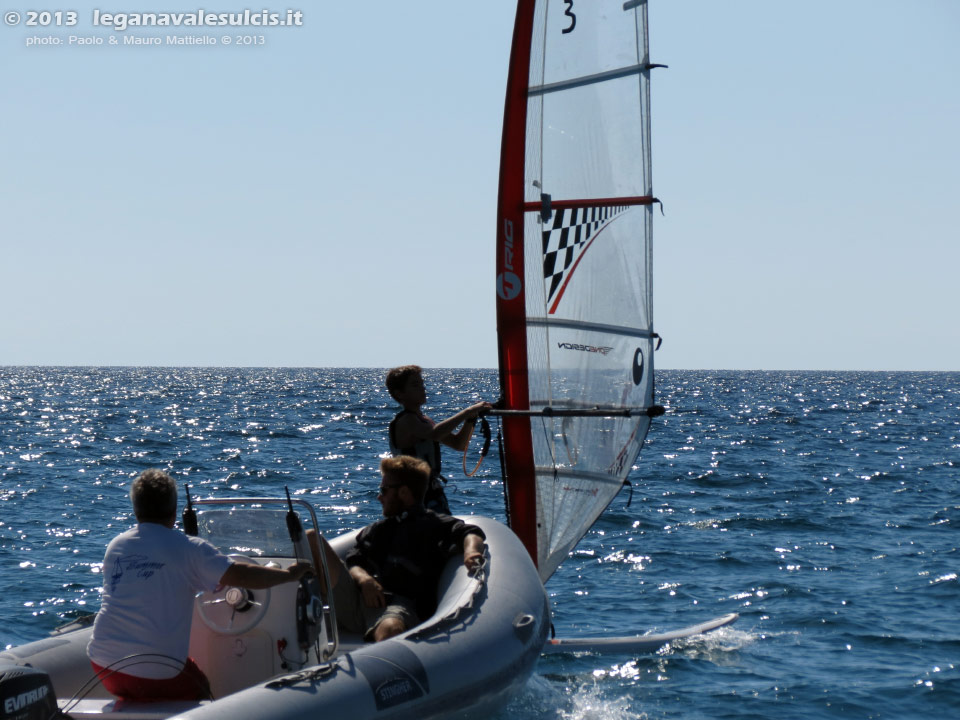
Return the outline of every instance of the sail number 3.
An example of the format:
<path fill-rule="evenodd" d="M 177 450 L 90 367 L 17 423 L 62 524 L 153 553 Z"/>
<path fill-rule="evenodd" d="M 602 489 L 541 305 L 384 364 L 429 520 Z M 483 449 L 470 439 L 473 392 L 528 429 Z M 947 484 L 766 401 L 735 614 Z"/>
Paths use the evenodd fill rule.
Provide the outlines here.
<path fill-rule="evenodd" d="M 576 16 L 573 12 L 573 0 L 563 0 L 567 6 L 565 10 L 564 15 L 570 19 L 570 23 L 568 27 L 564 28 L 562 31 L 563 34 L 567 34 L 573 31 L 576 25 Z"/>

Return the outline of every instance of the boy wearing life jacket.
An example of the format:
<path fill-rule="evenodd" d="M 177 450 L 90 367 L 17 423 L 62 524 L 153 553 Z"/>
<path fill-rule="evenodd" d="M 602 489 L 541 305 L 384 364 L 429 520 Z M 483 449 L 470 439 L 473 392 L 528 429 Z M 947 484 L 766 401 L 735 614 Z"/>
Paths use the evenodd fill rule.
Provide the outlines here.
<path fill-rule="evenodd" d="M 450 512 L 443 485 L 446 481 L 441 474 L 440 443 L 461 452 L 466 449 L 473 432 L 476 419 L 483 411 L 492 408 L 490 402 L 478 402 L 439 422 L 435 422 L 421 411 L 426 399 L 426 393 L 421 366 L 407 365 L 391 369 L 386 375 L 386 386 L 392 397 L 404 407 L 389 424 L 389 439 L 390 451 L 394 456 L 409 455 L 423 460 L 430 466 L 431 476 L 424 502 L 426 508 L 446 514 Z"/>

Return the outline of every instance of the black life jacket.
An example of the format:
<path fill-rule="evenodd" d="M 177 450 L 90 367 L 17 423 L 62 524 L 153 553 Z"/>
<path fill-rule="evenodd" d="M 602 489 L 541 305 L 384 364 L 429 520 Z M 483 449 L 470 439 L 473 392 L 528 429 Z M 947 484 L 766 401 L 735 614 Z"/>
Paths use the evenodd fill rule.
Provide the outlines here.
<path fill-rule="evenodd" d="M 414 413 L 427 420 L 422 414 L 404 409 L 397 413 L 389 425 L 389 446 L 392 456 L 406 455 L 416 457 L 427 462 L 431 469 L 431 479 L 424 500 L 424 506 L 436 512 L 450 514 L 449 505 L 446 498 L 443 486 L 447 481 L 441 474 L 441 451 L 439 442 L 425 439 L 416 442 L 412 445 L 399 448 L 396 438 L 396 424 L 399 418 L 408 413 Z"/>

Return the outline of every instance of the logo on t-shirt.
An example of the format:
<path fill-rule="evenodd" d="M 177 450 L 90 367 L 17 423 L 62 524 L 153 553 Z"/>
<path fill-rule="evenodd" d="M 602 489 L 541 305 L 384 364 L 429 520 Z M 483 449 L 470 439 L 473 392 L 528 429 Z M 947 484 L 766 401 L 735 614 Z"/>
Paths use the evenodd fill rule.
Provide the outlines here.
<path fill-rule="evenodd" d="M 152 562 L 144 555 L 135 555 L 121 556 L 115 561 L 113 571 L 110 577 L 111 592 L 115 590 L 120 581 L 125 577 L 136 579 L 148 579 L 157 571 L 163 568 L 166 563 L 158 562 Z"/>

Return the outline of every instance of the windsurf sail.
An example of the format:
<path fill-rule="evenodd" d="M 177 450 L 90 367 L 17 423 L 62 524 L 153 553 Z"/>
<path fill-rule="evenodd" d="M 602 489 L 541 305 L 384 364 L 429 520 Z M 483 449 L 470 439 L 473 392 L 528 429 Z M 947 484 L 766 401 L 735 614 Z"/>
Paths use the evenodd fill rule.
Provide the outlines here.
<path fill-rule="evenodd" d="M 651 275 L 652 193 L 650 134 L 650 69 L 646 0 L 519 0 L 516 17 L 506 96 L 501 158 L 497 237 L 497 313 L 506 499 L 508 522 L 527 548 L 545 582 L 620 490 L 641 449 L 652 416 L 663 410 L 654 406 L 653 359 L 654 342 Z"/>

